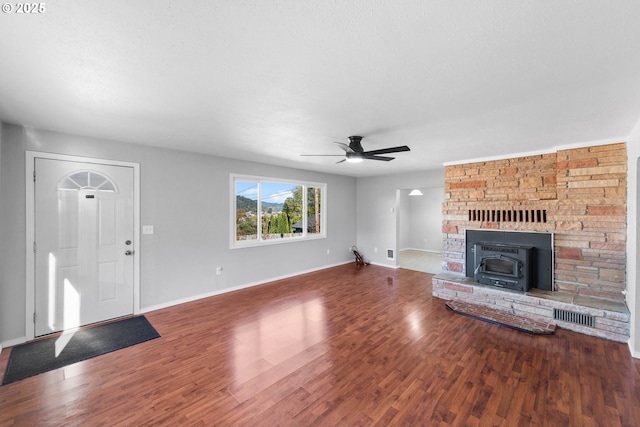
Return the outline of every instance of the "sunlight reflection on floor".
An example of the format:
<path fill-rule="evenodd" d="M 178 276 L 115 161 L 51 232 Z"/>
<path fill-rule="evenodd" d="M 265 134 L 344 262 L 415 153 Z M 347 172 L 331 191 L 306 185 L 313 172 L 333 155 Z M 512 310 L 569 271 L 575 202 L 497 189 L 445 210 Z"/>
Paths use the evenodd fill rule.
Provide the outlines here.
<path fill-rule="evenodd" d="M 256 320 L 236 326 L 234 330 L 235 339 L 233 364 L 237 383 L 241 383 L 250 379 L 300 353 L 323 340 L 327 336 L 326 325 L 326 313 L 321 298 L 305 301 L 292 306 L 288 305 L 279 310 L 275 309 L 262 315 Z"/>
<path fill-rule="evenodd" d="M 70 327 L 73 329 L 65 329 L 55 342 L 55 357 L 59 356 L 73 336 L 77 331 L 80 324 L 80 296 L 78 292 L 68 279 L 64 278 L 64 324 L 66 328 Z"/>

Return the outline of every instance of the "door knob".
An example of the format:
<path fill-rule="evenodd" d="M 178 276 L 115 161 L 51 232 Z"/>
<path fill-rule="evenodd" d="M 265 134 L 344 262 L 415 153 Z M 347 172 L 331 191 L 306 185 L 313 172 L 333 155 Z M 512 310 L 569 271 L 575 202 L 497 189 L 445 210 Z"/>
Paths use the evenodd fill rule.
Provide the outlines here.
<path fill-rule="evenodd" d="M 126 252 L 125 250 L 125 255 L 129 256 L 133 255 L 134 252 L 131 250 L 127 250 Z"/>

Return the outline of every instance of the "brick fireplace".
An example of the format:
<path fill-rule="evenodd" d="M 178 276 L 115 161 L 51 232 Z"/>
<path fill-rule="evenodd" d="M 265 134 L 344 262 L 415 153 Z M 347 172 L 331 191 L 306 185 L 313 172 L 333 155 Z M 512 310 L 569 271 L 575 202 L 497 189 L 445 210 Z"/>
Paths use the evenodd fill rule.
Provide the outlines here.
<path fill-rule="evenodd" d="M 627 163 L 626 144 L 614 144 L 562 150 L 558 152 L 514 158 L 445 166 L 445 201 L 443 205 L 443 274 L 434 277 L 434 296 L 446 299 L 463 299 L 511 310 L 524 299 L 532 308 L 522 313 L 534 317 L 548 317 L 559 303 L 564 308 L 594 315 L 602 330 L 592 330 L 581 325 L 575 326 L 557 322 L 560 326 L 625 342 L 629 335 L 628 312 L 624 303 L 626 256 L 626 205 Z M 484 288 L 465 277 L 465 234 L 467 230 L 519 231 L 553 233 L 553 290 L 518 295 L 500 290 L 493 290 L 482 295 Z"/>

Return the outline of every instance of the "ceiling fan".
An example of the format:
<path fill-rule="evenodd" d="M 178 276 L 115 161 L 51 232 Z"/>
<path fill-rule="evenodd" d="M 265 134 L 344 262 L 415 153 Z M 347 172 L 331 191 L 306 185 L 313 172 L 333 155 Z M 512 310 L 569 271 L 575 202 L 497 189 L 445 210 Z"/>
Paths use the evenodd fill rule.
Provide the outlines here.
<path fill-rule="evenodd" d="M 357 163 L 365 160 L 372 160 L 389 161 L 394 159 L 394 157 L 380 156 L 382 154 L 388 154 L 392 153 L 410 151 L 409 146 L 400 146 L 381 149 L 368 151 L 365 152 L 361 144 L 362 136 L 349 136 L 349 145 L 339 142 L 334 142 L 345 151 L 346 158 L 335 163 L 350 162 Z M 341 154 L 304 154 L 301 156 L 344 156 Z"/>

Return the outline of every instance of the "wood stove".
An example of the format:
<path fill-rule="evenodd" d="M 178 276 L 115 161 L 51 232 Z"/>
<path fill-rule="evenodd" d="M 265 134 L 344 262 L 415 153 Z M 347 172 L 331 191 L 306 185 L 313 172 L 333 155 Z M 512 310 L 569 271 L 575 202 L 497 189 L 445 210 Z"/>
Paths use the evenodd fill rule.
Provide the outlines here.
<path fill-rule="evenodd" d="M 533 247 L 520 245 L 506 244 L 491 242 L 477 242 L 473 244 L 474 262 L 473 279 L 479 283 L 518 291 L 527 292 L 531 287 L 531 268 Z"/>

